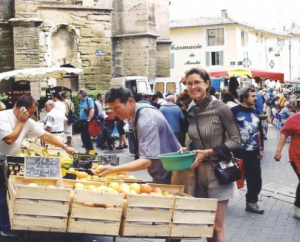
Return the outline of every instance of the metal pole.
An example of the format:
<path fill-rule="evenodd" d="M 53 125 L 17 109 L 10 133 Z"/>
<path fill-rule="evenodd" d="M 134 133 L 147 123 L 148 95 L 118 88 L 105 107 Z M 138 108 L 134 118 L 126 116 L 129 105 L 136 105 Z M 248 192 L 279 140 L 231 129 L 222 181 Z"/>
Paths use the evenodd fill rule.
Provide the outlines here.
<path fill-rule="evenodd" d="M 291 61 L 291 43 L 292 37 L 290 34 L 289 39 L 289 80 L 290 82 L 292 78 L 291 77 L 291 68 L 292 70 Z"/>

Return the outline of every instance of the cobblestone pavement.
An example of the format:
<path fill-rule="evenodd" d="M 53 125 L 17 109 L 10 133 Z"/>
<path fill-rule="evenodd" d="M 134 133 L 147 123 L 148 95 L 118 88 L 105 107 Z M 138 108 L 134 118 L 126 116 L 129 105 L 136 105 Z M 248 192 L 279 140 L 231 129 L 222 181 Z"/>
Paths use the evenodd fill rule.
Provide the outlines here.
<path fill-rule="evenodd" d="M 249 213 L 245 211 L 245 190 L 241 188 L 239 196 L 231 200 L 228 205 L 227 215 L 225 221 L 226 241 L 229 242 L 286 242 L 296 242 L 300 241 L 300 220 L 297 220 L 293 217 L 292 210 L 295 189 L 298 183 L 297 178 L 288 162 L 288 143 L 283 149 L 281 162 L 275 162 L 273 158 L 278 138 L 275 127 L 270 125 L 269 128 L 268 139 L 265 143 L 264 157 L 261 163 L 262 168 L 263 188 L 260 197 L 259 205 L 265 210 L 265 214 L 260 215 Z M 25 241 L 53 241 L 94 242 L 113 242 L 113 237 L 97 236 L 87 236 L 74 234 L 70 235 L 58 235 L 51 233 L 51 240 L 49 235 L 38 239 L 30 239 Z M 97 148 L 97 152 L 105 154 L 117 154 L 121 159 L 121 163 L 129 162 L 133 158 L 127 155 L 128 149 L 117 151 L 102 151 Z M 146 241 L 159 242 L 165 241 L 161 239 L 139 238 L 116 238 L 116 242 L 133 242 Z M 151 180 L 147 172 L 143 171 L 131 173 L 140 178 L 146 180 Z M 82 151 L 80 137 L 76 135 L 74 139 L 76 144 L 75 148 Z M 201 242 L 206 240 L 206 238 L 193 240 L 181 240 L 184 242 Z M 0 237 L 0 241 L 16 241 L 9 239 L 4 239 L 4 237 Z"/>

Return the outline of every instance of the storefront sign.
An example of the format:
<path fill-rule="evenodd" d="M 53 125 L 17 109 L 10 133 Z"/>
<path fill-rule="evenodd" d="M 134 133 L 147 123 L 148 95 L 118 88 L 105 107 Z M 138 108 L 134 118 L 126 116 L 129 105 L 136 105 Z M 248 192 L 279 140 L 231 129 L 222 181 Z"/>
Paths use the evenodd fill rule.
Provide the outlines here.
<path fill-rule="evenodd" d="M 171 46 L 171 50 L 184 50 L 197 49 L 201 49 L 202 47 L 200 44 L 194 45 L 178 46 L 175 46 L 173 43 Z"/>
<path fill-rule="evenodd" d="M 202 62 L 198 60 L 196 61 L 185 61 L 187 62 L 183 64 L 186 65 L 195 65 L 193 64 L 197 65 L 200 65 L 201 63 Z"/>

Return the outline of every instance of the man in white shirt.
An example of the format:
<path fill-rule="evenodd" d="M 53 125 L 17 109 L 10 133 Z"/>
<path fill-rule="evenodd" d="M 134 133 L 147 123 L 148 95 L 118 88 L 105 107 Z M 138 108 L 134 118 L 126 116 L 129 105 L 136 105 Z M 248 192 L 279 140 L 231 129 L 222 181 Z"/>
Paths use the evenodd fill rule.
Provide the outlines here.
<path fill-rule="evenodd" d="M 55 108 L 59 110 L 64 114 L 62 115 L 66 115 L 66 106 L 63 102 L 59 101 L 63 99 L 62 98 L 60 94 L 58 93 L 53 93 L 52 95 L 52 99 L 55 103 Z"/>
<path fill-rule="evenodd" d="M 33 137 L 39 137 L 46 142 L 62 148 L 69 154 L 72 154 L 76 152 L 73 148 L 64 146 L 64 143 L 51 134 L 42 129 L 33 119 L 29 118 L 33 116 L 37 109 L 37 104 L 35 100 L 29 95 L 24 95 L 17 101 L 13 109 L 5 110 L 0 112 L 0 118 L 1 122 L 0 129 L 0 224 L 1 236 L 12 236 L 10 233 L 10 228 L 7 205 L 6 198 L 6 191 L 7 193 L 5 182 L 4 172 L 2 169 L 2 164 L 6 157 L 6 155 L 13 155 L 17 153 L 24 138 L 27 134 Z"/>
<path fill-rule="evenodd" d="M 63 141 L 65 137 L 64 132 L 65 123 L 67 122 L 67 119 L 65 115 L 59 110 L 55 108 L 56 104 L 52 100 L 48 100 L 45 105 L 45 109 L 48 113 L 44 119 L 45 125 L 45 130 L 49 132 Z"/>

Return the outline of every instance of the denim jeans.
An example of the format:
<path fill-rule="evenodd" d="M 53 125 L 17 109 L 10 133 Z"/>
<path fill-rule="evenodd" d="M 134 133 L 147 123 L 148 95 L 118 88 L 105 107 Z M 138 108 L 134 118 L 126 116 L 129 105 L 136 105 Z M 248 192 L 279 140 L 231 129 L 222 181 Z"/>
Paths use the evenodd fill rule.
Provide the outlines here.
<path fill-rule="evenodd" d="M 101 131 L 101 135 L 100 133 L 97 137 L 97 146 L 102 146 L 103 144 L 103 135 L 105 124 L 105 120 L 103 118 L 99 118 L 100 122 L 101 121 L 100 125 Z"/>
<path fill-rule="evenodd" d="M 246 202 L 249 203 L 254 203 L 258 202 L 258 196 L 261 190 L 262 186 L 261 170 L 259 150 L 254 150 L 256 151 L 242 151 L 237 153 L 236 157 L 239 158 L 243 159 L 245 173 L 245 177 L 247 184 L 247 192 L 245 196 L 246 198 Z"/>
<path fill-rule="evenodd" d="M 298 178 L 299 182 L 296 190 L 296 194 L 294 195 L 296 195 L 294 205 L 298 207 L 299 209 L 300 207 L 300 174 L 297 173 L 297 168 L 293 160 L 291 163 L 291 165 L 295 172 Z"/>
<path fill-rule="evenodd" d="M 81 123 L 81 136 L 82 142 L 86 150 L 87 151 L 95 149 L 93 147 L 93 146 L 90 135 L 89 136 L 88 128 L 89 122 L 86 120 L 82 120 L 80 121 Z"/>
<path fill-rule="evenodd" d="M 6 183 L 3 170 L 2 169 L 2 164 L 3 160 L 0 160 L 0 227 L 1 231 L 2 231 L 6 232 L 10 230 L 10 225 L 9 221 L 8 208 L 6 198 L 7 192 Z"/>

